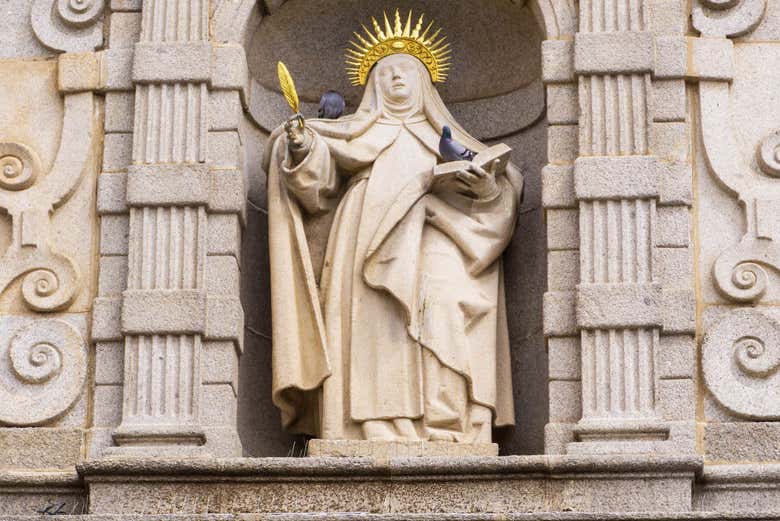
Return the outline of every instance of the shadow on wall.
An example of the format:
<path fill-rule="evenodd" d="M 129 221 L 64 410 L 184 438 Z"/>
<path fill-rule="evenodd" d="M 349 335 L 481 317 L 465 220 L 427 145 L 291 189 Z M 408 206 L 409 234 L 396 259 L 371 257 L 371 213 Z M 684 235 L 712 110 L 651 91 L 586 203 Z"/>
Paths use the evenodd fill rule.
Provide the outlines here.
<path fill-rule="evenodd" d="M 542 297 L 547 285 L 546 237 L 541 200 L 541 170 L 546 162 L 547 124 L 544 115 L 544 96 L 541 83 L 541 37 L 530 9 L 507 2 L 487 2 L 430 0 L 398 3 L 402 11 L 412 7 L 443 26 L 454 47 L 453 70 L 447 82 L 439 91 L 462 124 L 482 138 L 504 142 L 513 148 L 513 160 L 525 174 L 525 193 L 515 237 L 505 255 L 505 268 L 517 428 L 494 432 L 502 454 L 538 454 L 543 452 L 544 427 L 548 417 L 547 384 L 547 357 L 542 330 Z M 265 176 L 260 164 L 268 125 L 248 117 L 241 134 L 247 155 L 247 172 L 250 187 L 247 225 L 244 238 L 242 273 L 242 295 L 246 317 L 245 350 L 241 360 L 239 388 L 239 429 L 246 456 L 284 456 L 300 452 L 304 440 L 281 432 L 279 413 L 271 402 L 271 331 Z M 373 0 L 355 11 L 353 2 L 326 0 L 313 5 L 302 0 L 291 0 L 261 23 L 247 53 L 253 78 L 275 96 L 275 62 L 281 58 L 291 67 L 303 99 L 315 99 L 327 88 L 342 88 L 353 108 L 362 91 L 348 86 L 343 68 L 343 49 L 353 30 L 372 15 L 397 6 Z M 521 122 L 506 133 L 506 117 Z M 287 113 L 273 114 L 279 124 Z M 506 94 L 523 92 L 511 98 L 507 106 Z M 479 31 L 475 27 L 490 27 L 491 31 Z M 316 48 L 316 53 L 301 51 Z"/>

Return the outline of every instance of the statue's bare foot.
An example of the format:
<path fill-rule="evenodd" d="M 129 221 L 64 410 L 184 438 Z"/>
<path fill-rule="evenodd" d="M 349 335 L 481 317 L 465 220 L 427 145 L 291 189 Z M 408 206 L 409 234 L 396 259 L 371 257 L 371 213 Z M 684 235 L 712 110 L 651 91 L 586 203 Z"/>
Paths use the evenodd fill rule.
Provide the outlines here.
<path fill-rule="evenodd" d="M 400 435 L 400 440 L 418 440 L 419 436 L 417 432 L 411 419 L 407 418 L 399 418 L 392 421 L 394 425 Z"/>
<path fill-rule="evenodd" d="M 393 428 L 393 424 L 391 422 L 384 420 L 372 420 L 363 422 L 362 427 L 365 440 L 376 441 L 393 441 L 397 440 L 397 436 Z"/>

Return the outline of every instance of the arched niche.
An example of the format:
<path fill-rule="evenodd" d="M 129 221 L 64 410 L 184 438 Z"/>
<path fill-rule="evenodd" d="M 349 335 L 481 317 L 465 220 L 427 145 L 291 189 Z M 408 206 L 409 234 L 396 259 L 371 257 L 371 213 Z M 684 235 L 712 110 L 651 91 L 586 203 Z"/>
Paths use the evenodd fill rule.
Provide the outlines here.
<path fill-rule="evenodd" d="M 303 440 L 284 434 L 270 398 L 271 337 L 265 205 L 265 175 L 260 166 L 263 146 L 270 130 L 289 117 L 289 110 L 276 85 L 276 61 L 285 61 L 295 77 L 306 117 L 316 115 L 316 103 L 322 91 L 332 88 L 342 91 L 348 101 L 347 112 L 358 102 L 362 89 L 348 85 L 343 67 L 344 50 L 352 32 L 373 15 L 396 10 L 422 12 L 444 28 L 454 45 L 453 71 L 440 93 L 457 119 L 478 138 L 491 142 L 504 141 L 514 149 L 513 161 L 525 171 L 526 189 L 515 238 L 505 256 L 507 299 L 510 321 L 517 421 L 517 429 L 495 433 L 503 454 L 541 453 L 544 449 L 543 432 L 548 416 L 547 389 L 547 358 L 542 329 L 542 297 L 546 287 L 546 237 L 541 200 L 541 169 L 546 164 L 547 132 L 545 97 L 541 77 L 542 42 L 546 39 L 571 39 L 576 23 L 574 5 L 564 0 L 495 1 L 451 0 L 403 0 L 391 5 L 384 1 L 312 0 L 225 0 L 215 5 L 211 28 L 214 40 L 242 44 L 247 54 L 249 80 L 245 100 L 246 119 L 242 134 L 249 185 L 249 208 L 242 263 L 242 291 L 247 323 L 246 347 L 241 362 L 239 390 L 239 428 L 246 456 L 281 456 L 301 453 Z"/>

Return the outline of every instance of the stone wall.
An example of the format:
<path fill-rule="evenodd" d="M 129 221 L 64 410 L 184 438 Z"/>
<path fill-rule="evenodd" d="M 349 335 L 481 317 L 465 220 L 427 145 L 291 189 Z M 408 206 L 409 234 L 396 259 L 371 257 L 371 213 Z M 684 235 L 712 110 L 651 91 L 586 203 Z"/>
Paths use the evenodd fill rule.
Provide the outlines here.
<path fill-rule="evenodd" d="M 357 93 L 341 83 L 341 47 L 356 21 L 388 6 L 377 2 L 231 0 L 23 0 L 4 6 L 0 48 L 0 498 L 0 514 L 34 514 L 50 507 L 95 515 L 348 511 L 369 515 L 488 519 L 501 515 L 594 518 L 701 519 L 777 518 L 780 370 L 780 180 L 780 3 L 776 0 L 622 0 L 463 2 L 399 2 L 398 7 L 424 11 L 444 26 L 459 46 L 450 83 L 441 91 L 452 112 L 481 140 L 509 143 L 528 183 L 515 239 L 505 257 L 518 428 L 495 433 L 505 457 L 332 461 L 268 456 L 300 456 L 304 441 L 284 434 L 270 399 L 270 321 L 264 175 L 260 166 L 265 138 L 288 113 L 273 80 L 273 63 L 283 58 L 301 80 L 305 115 L 311 115 L 319 91 L 338 85 L 354 107 Z"/>

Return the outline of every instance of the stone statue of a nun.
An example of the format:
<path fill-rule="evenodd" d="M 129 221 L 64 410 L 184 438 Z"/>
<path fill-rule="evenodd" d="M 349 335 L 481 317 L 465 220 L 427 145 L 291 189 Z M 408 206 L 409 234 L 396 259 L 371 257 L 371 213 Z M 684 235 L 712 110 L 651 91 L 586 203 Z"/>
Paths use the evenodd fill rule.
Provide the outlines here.
<path fill-rule="evenodd" d="M 273 328 L 273 400 L 281 410 L 284 428 L 325 439 L 416 440 L 491 443 L 491 427 L 514 424 L 509 345 L 501 257 L 513 234 L 523 178 L 510 163 L 504 171 L 472 165 L 457 172 L 457 182 L 435 189 L 432 169 L 443 160 L 438 150 L 443 127 L 449 126 L 455 140 L 476 153 L 486 148 L 453 120 L 433 84 L 444 76 L 441 46 L 409 22 L 402 28 L 397 13 L 395 30 L 386 21 L 384 31 L 377 25 L 352 50 L 353 78 L 366 87 L 357 113 L 334 120 L 307 120 L 303 126 L 294 117 L 270 136 L 266 151 Z M 304 223 L 309 216 L 334 211 L 329 235 L 307 237 Z M 314 241 L 327 240 L 322 272 L 316 274 L 311 253 Z"/>

